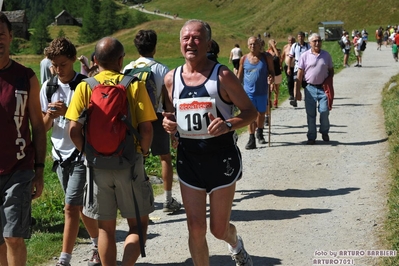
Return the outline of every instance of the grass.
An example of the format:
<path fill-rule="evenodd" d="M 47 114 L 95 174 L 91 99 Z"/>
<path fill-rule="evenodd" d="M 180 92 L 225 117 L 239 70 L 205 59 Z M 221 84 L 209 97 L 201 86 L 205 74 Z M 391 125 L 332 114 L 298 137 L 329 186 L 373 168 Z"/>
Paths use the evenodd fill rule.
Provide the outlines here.
<path fill-rule="evenodd" d="M 399 123 L 398 119 L 399 113 L 399 75 L 392 77 L 383 90 L 383 99 L 382 104 L 385 116 L 385 128 L 388 136 L 390 157 L 389 155 L 390 165 L 389 164 L 390 173 L 390 191 L 388 199 L 388 206 L 389 210 L 385 225 L 386 232 L 387 236 L 386 237 L 390 246 L 390 249 L 395 250 L 399 250 L 399 174 Z M 383 265 L 399 265 L 399 257 L 384 258 Z M 392 83 L 392 88 L 388 88 Z"/>
<path fill-rule="evenodd" d="M 377 27 L 392 24 L 396 19 L 395 1 L 391 0 L 371 2 L 367 5 L 359 4 L 361 0 L 349 1 L 329 1 L 305 0 L 303 5 L 298 5 L 298 1 L 268 0 L 267 2 L 260 0 L 247 1 L 205 0 L 192 1 L 176 0 L 172 4 L 168 1 L 153 0 L 145 4 L 146 9 L 151 10 L 156 8 L 173 14 L 178 13 L 179 17 L 204 19 L 212 25 L 213 37 L 219 44 L 221 51 L 219 55 L 219 61 L 232 69 L 232 65 L 228 64 L 228 57 L 231 49 L 235 43 L 239 43 L 244 53 L 248 52 L 246 41 L 249 36 L 268 31 L 278 42 L 278 48 L 282 48 L 286 41 L 287 34 L 295 34 L 300 30 L 307 31 L 311 30 L 316 31 L 318 22 L 328 20 L 344 20 L 346 29 L 361 29 L 366 25 L 370 35 L 370 40 L 374 40 L 373 32 Z M 42 197 L 33 202 L 33 215 L 38 221 L 38 225 L 34 226 L 32 238 L 27 241 L 28 251 L 28 265 L 39 265 L 58 255 L 61 249 L 63 225 L 63 202 L 64 196 L 56 174 L 51 172 L 51 146 L 48 142 L 48 149 L 45 172 L 45 190 Z M 155 58 L 172 69 L 184 62 L 179 46 L 179 31 L 185 20 L 172 20 L 153 15 L 147 15 L 150 21 L 131 29 L 122 30 L 113 35 L 124 44 L 126 54 L 124 65 L 137 58 L 138 54 L 133 44 L 134 35 L 140 29 L 155 29 L 158 34 L 157 52 Z M 387 130 L 390 134 L 390 141 L 392 146 L 391 157 L 399 150 L 399 138 L 397 134 L 399 125 L 395 121 L 399 96 L 397 88 L 385 92 L 388 98 L 384 98 L 384 110 L 386 110 Z M 387 229 L 390 233 L 390 242 L 395 249 L 399 246 L 399 222 L 397 210 L 399 199 L 399 169 L 392 170 L 393 182 L 391 197 L 389 202 L 391 207 L 389 219 L 392 223 L 388 225 Z M 62 29 L 66 36 L 76 45 L 79 55 L 83 54 L 89 58 L 94 48 L 95 43 L 83 44 L 78 43 L 78 27 L 70 26 L 49 26 L 50 35 L 54 39 Z M 343 56 L 337 42 L 323 42 L 323 49 L 327 50 L 332 56 L 336 73 L 343 68 L 342 62 Z M 11 57 L 15 60 L 33 69 L 39 77 L 39 63 L 43 56 L 19 54 Z M 146 162 L 146 169 L 150 175 L 160 176 L 160 163 L 158 157 L 150 156 Z M 279 103 L 288 98 L 287 83 L 283 73 L 283 82 L 280 87 Z M 372 5 L 376 5 L 381 10 L 385 10 L 383 17 L 378 12 L 372 13 Z M 390 160 L 394 169 L 398 164 L 399 154 Z M 82 226 L 78 237 L 86 238 L 87 234 Z M 80 63 L 76 62 L 73 67 L 76 71 L 80 72 Z M 162 193 L 162 186 L 154 186 L 156 193 Z M 135 15 L 138 11 L 130 9 L 126 11 Z M 352 52 L 349 61 L 353 62 L 355 58 Z M 29 43 L 25 43 L 24 50 L 28 50 Z M 399 260 L 394 263 L 385 265 L 399 265 Z M 338 8 L 341 3 L 346 8 Z M 243 132 L 247 128 L 243 128 L 238 131 Z M 385 106 L 389 101 L 390 107 Z M 174 149 L 171 154 L 175 156 Z"/>

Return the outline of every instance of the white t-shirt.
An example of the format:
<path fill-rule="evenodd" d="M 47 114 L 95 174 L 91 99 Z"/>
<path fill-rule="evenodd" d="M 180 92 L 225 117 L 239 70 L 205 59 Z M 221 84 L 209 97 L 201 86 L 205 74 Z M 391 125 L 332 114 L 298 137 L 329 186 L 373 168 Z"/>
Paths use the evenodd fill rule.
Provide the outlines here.
<path fill-rule="evenodd" d="M 63 158 L 62 159 L 64 160 L 70 157 L 75 149 L 75 146 L 71 139 L 69 135 L 69 120 L 64 117 L 65 116 L 61 116 L 53 120 L 51 140 L 54 146 L 52 150 L 52 155 L 56 160 L 60 159 L 58 154 L 56 153 L 55 148 L 59 151 Z M 69 84 L 63 84 L 58 78 L 58 88 L 56 92 L 52 95 L 51 102 L 56 102 L 60 100 L 64 102 L 68 106 L 72 98 L 74 91 L 71 90 Z M 41 86 L 40 97 L 41 109 L 43 113 L 46 113 L 48 109 L 48 102 L 46 94 L 47 81 Z M 75 77 L 76 79 L 76 75 L 79 73 L 76 73 Z"/>
<path fill-rule="evenodd" d="M 240 48 L 239 47 L 235 47 L 231 50 L 232 56 L 232 60 L 239 59 L 241 58 L 242 54 L 242 52 Z"/>
<path fill-rule="evenodd" d="M 162 92 L 162 87 L 164 84 L 164 78 L 165 76 L 169 71 L 168 67 L 158 62 L 157 62 L 152 65 L 151 66 L 151 70 L 154 74 L 154 77 L 157 89 L 157 96 L 156 94 L 157 99 L 160 99 L 158 107 L 157 113 L 162 113 L 163 111 L 162 99 L 159 98 Z M 156 61 L 152 58 L 146 57 L 141 57 L 134 61 L 130 62 L 129 64 L 125 66 L 122 72 L 123 73 L 127 70 L 131 69 L 135 66 L 134 65 L 138 63 L 143 62 L 146 64 L 151 63 L 149 62 Z"/>
<path fill-rule="evenodd" d="M 343 49 L 348 50 L 350 49 L 350 43 L 345 35 L 343 35 L 342 38 L 343 43 L 345 44 L 345 48 Z"/>

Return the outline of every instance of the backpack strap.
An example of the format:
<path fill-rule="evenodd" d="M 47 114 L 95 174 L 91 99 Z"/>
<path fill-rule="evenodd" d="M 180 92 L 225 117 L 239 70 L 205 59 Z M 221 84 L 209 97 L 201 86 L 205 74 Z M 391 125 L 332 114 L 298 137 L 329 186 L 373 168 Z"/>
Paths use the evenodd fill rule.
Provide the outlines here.
<path fill-rule="evenodd" d="M 77 75 L 69 84 L 71 90 L 75 90 L 77 86 L 80 82 L 86 78 L 87 78 L 86 76 L 80 73 L 77 74 Z"/>
<path fill-rule="evenodd" d="M 126 125 L 129 128 L 130 132 L 134 134 L 137 140 L 141 140 L 141 136 L 137 130 L 133 127 L 129 119 L 128 120 L 126 116 L 123 116 L 121 119 Z M 127 89 L 130 85 L 133 82 L 138 81 L 138 78 L 133 76 L 125 75 L 124 76 L 122 80 L 121 80 L 119 84 L 124 86 Z"/>
<path fill-rule="evenodd" d="M 92 91 L 94 87 L 100 83 L 93 77 L 89 77 L 82 80 L 87 83 L 89 86 Z"/>
<path fill-rule="evenodd" d="M 58 77 L 59 76 L 55 75 L 54 76 L 48 79 L 46 87 L 46 96 L 49 104 L 50 102 L 51 104 L 51 99 L 53 94 L 55 93 L 58 88 Z"/>

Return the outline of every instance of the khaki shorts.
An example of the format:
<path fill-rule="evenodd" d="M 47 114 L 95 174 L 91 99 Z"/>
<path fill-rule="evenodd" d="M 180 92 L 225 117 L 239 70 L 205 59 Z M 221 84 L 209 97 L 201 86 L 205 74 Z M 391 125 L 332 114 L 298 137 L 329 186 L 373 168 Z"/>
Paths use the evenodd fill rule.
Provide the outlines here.
<path fill-rule="evenodd" d="M 136 218 L 135 207 L 132 190 L 133 188 L 141 216 L 145 216 L 154 211 L 154 198 L 152 186 L 144 172 L 143 159 L 142 154 L 137 154 L 136 157 L 135 167 L 121 170 L 116 170 L 94 169 L 93 180 L 93 205 L 89 207 L 89 196 L 90 184 L 85 192 L 85 203 L 83 213 L 89 217 L 98 220 L 114 220 L 117 216 L 117 210 L 119 209 L 122 217 L 127 218 Z M 89 185 L 89 179 L 87 181 Z"/>
<path fill-rule="evenodd" d="M 362 54 L 362 51 L 355 49 L 354 48 L 355 52 L 355 56 L 360 56 L 361 58 Z"/>

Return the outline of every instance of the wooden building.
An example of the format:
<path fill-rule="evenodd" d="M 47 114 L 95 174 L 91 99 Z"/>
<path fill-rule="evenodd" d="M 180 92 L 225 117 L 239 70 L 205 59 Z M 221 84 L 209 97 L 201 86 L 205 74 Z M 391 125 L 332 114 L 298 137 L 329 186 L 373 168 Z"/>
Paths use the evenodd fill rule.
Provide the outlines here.
<path fill-rule="evenodd" d="M 82 25 L 77 19 L 72 16 L 65 10 L 64 10 L 58 14 L 55 18 L 55 24 L 56 26 L 65 25 L 73 25 L 82 26 Z"/>
<path fill-rule="evenodd" d="M 2 11 L 7 17 L 11 23 L 13 32 L 13 37 L 23 38 L 24 39 L 28 39 L 29 37 L 28 26 L 28 22 L 25 10 L 17 10 L 15 11 Z"/>

